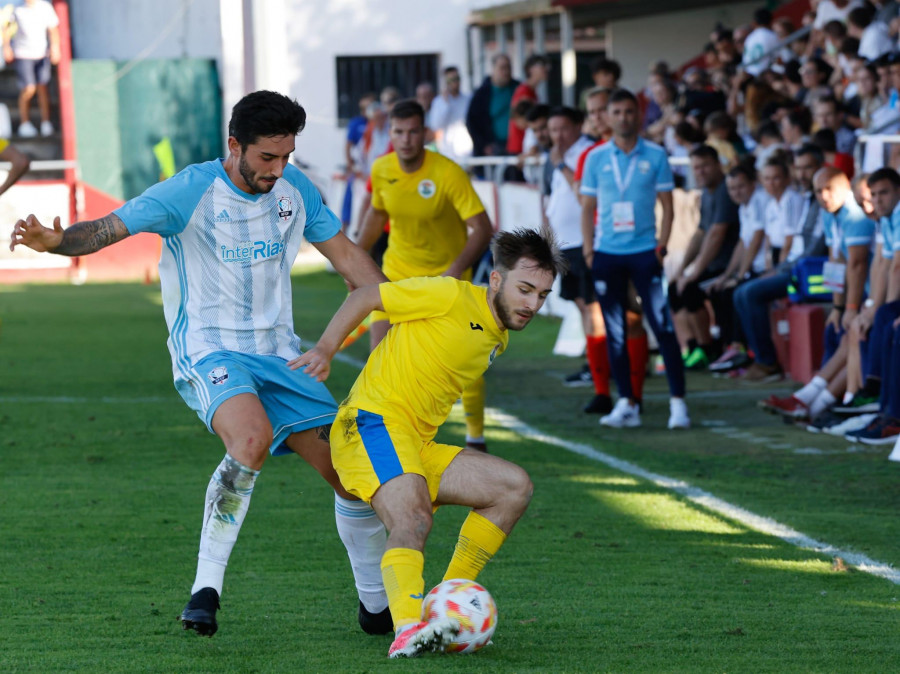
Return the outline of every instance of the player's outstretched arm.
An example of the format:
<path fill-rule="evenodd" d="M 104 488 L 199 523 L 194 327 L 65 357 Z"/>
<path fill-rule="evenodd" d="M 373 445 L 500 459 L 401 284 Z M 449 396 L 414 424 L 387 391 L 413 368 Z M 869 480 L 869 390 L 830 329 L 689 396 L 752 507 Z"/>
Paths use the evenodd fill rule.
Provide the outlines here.
<path fill-rule="evenodd" d="M 289 361 L 288 366 L 293 370 L 303 368 L 306 373 L 321 382 L 328 378 L 330 371 L 330 362 L 347 336 L 374 310 L 385 311 L 381 299 L 379 285 L 369 285 L 352 291 L 331 320 L 316 346 L 297 358 Z"/>
<path fill-rule="evenodd" d="M 387 279 L 366 251 L 354 243 L 341 232 L 326 241 L 318 242 L 313 244 L 332 264 L 338 273 L 354 288 L 385 282 Z"/>
<path fill-rule="evenodd" d="M 54 218 L 52 229 L 43 226 L 34 215 L 30 215 L 24 220 L 17 221 L 14 227 L 9 248 L 12 252 L 17 245 L 23 245 L 38 252 L 48 252 L 69 256 L 78 256 L 90 254 L 119 241 L 130 235 L 123 222 L 114 214 L 110 214 L 97 220 L 78 222 L 63 231 L 59 217 Z"/>

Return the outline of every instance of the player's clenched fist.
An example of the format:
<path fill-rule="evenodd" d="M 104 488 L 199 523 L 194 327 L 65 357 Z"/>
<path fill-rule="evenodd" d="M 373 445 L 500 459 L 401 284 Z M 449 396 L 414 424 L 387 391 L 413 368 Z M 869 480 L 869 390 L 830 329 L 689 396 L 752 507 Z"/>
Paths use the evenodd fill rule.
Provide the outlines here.
<path fill-rule="evenodd" d="M 18 220 L 13 229 L 9 248 L 12 252 L 16 246 L 21 244 L 38 252 L 51 252 L 57 248 L 62 241 L 64 231 L 59 217 L 55 217 L 53 223 L 53 229 L 43 227 L 32 213 L 24 220 Z"/>

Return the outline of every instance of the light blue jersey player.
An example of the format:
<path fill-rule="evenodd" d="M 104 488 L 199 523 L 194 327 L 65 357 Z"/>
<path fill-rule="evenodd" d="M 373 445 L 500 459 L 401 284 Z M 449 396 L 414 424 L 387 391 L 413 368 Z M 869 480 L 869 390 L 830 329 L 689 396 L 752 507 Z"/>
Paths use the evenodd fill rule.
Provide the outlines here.
<path fill-rule="evenodd" d="M 184 627 L 211 636 L 217 629 L 216 616 L 227 562 L 246 513 L 256 478 L 268 454 L 295 452 L 312 465 L 336 490 L 335 516 L 340 535 L 348 551 L 358 590 L 360 625 L 369 633 L 389 633 L 393 628 L 379 569 L 387 534 L 373 510 L 344 491 L 332 466 L 327 438 L 337 407 L 327 388 L 304 373 L 289 369 L 286 362 L 300 356 L 300 340 L 293 328 L 290 269 L 305 236 L 354 287 L 386 281 L 369 256 L 343 236 L 338 219 L 326 208 L 311 181 L 287 162 L 307 116 L 300 104 L 280 94 L 262 91 L 247 95 L 233 107 L 226 158 L 190 166 L 100 220 L 77 223 L 63 231 L 57 218 L 52 229 L 43 227 L 33 215 L 15 224 L 10 248 L 23 244 L 37 251 L 84 256 L 139 232 L 159 233 L 163 240 L 159 271 L 176 388 L 187 403 L 225 444 L 226 452 L 207 488 L 197 572 L 190 600 L 181 617 Z"/>
<path fill-rule="evenodd" d="M 686 403 L 684 369 L 662 283 L 662 264 L 673 221 L 672 193 L 674 182 L 665 151 L 659 146 L 638 137 L 638 101 L 631 92 L 620 88 L 610 96 L 607 106 L 607 118 L 613 130 L 613 140 L 591 151 L 585 162 L 580 190 L 582 197 L 582 228 L 585 259 L 591 268 L 605 324 L 611 369 L 620 396 L 611 413 L 600 418 L 600 424 L 613 427 L 636 427 L 641 425 L 639 406 L 631 386 L 629 357 L 625 344 L 625 312 L 628 305 L 628 282 L 632 282 L 641 299 L 645 315 L 657 339 L 664 361 L 671 395 L 668 428 L 685 430 L 690 424 Z M 658 239 L 655 210 L 657 201 L 661 203 L 663 217 Z"/>

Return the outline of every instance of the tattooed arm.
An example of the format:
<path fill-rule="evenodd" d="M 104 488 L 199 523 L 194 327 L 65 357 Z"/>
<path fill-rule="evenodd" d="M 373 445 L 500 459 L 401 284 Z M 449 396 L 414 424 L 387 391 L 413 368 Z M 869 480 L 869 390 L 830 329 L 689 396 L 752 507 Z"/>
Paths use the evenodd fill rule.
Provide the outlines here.
<path fill-rule="evenodd" d="M 78 256 L 90 254 L 130 236 L 129 232 L 119 217 L 112 213 L 97 220 L 78 222 L 63 231 L 59 217 L 55 217 L 52 229 L 43 227 L 34 215 L 30 215 L 24 220 L 19 220 L 14 226 L 9 247 L 11 251 L 18 245 L 24 245 L 38 252 L 48 252 L 69 256 Z"/>

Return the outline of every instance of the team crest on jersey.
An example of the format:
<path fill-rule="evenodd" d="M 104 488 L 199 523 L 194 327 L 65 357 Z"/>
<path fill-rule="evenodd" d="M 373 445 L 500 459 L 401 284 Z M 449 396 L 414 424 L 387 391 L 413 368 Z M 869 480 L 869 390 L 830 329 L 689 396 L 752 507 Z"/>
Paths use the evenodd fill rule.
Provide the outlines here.
<path fill-rule="evenodd" d="M 208 378 L 213 385 L 222 385 L 229 377 L 226 367 L 220 366 L 212 369 L 208 374 Z"/>
<path fill-rule="evenodd" d="M 638 164 L 639 171 L 643 174 L 648 174 L 651 169 L 651 163 L 646 160 L 641 160 Z"/>
<path fill-rule="evenodd" d="M 418 184 L 417 189 L 419 195 L 426 199 L 430 199 L 436 192 L 436 188 L 435 184 L 432 180 L 428 179 L 424 179 Z"/>
<path fill-rule="evenodd" d="M 282 196 L 277 199 L 277 205 L 279 216 L 282 220 L 286 220 L 290 218 L 292 214 L 292 202 L 290 198 L 285 196 Z"/>
<path fill-rule="evenodd" d="M 492 364 L 498 352 L 501 347 L 501 343 L 497 343 L 491 352 L 489 356 L 489 366 Z"/>

